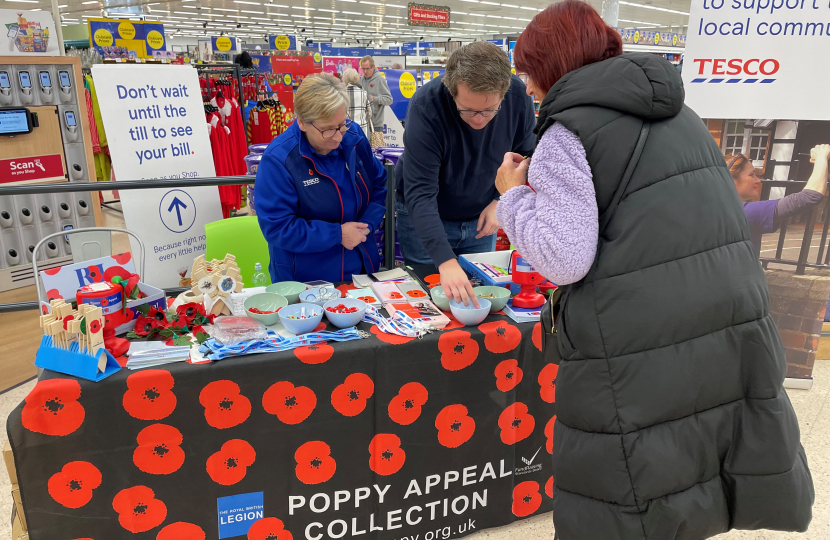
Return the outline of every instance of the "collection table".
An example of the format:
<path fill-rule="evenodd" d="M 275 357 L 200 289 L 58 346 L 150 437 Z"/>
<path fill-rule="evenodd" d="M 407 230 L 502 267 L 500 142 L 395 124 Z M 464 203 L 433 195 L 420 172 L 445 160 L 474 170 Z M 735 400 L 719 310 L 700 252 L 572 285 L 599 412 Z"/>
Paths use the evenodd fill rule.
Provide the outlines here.
<path fill-rule="evenodd" d="M 137 371 L 125 369 L 98 383 L 46 371 L 30 394 L 9 416 L 7 426 L 31 540 L 119 539 L 194 540 L 237 538 L 272 540 L 345 538 L 446 540 L 552 510 L 552 451 L 556 367 L 542 358 L 540 324 L 517 324 L 498 313 L 476 327 L 452 327 L 414 340 L 386 334 L 363 322 L 358 326 L 372 336 L 358 341 L 310 346 L 286 352 L 243 356 L 206 364 L 181 363 Z"/>

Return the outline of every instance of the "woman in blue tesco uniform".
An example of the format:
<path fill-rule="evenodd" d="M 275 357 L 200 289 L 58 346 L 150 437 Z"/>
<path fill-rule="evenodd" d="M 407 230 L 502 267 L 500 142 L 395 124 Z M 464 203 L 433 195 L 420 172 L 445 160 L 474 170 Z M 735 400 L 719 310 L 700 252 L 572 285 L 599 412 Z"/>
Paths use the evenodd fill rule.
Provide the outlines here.
<path fill-rule="evenodd" d="M 347 118 L 348 98 L 345 86 L 334 76 L 324 73 L 307 77 L 296 92 L 294 100 L 296 121 L 267 147 L 257 172 L 255 208 L 261 229 L 269 245 L 271 278 L 273 282 L 323 280 L 332 282 L 351 281 L 352 275 L 379 271 L 380 259 L 374 235 L 384 217 L 387 175 L 383 166 L 375 157 L 359 126 Z"/>

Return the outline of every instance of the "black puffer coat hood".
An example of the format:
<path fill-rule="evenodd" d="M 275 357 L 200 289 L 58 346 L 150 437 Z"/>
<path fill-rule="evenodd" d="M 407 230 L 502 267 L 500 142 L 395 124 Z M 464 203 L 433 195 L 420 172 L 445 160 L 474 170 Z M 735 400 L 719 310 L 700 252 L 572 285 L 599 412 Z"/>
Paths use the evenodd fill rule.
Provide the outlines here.
<path fill-rule="evenodd" d="M 751 246 L 747 222 L 720 151 L 700 118 L 683 104 L 682 79 L 670 63 L 653 55 L 627 54 L 570 72 L 549 91 L 540 111 L 539 136 L 556 121 L 580 137 L 592 172 L 601 222 L 610 219 L 600 236 L 596 262 L 586 277 L 569 288 L 557 323 L 560 363 L 557 380 L 557 417 L 554 434 L 554 520 L 560 540 L 700 540 L 735 528 L 804 531 L 810 522 L 814 493 L 795 415 L 782 385 L 785 371 L 784 352 L 771 314 L 765 277 Z M 638 164 L 614 212 L 605 216 L 646 120 L 652 125 Z"/>

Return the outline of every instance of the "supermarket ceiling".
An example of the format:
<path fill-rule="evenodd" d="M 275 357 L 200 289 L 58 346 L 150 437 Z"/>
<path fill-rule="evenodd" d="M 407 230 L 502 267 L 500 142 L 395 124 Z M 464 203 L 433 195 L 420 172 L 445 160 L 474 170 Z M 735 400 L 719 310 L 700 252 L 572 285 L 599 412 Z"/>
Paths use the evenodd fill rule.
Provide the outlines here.
<path fill-rule="evenodd" d="M 403 0 L 184 0 L 167 1 L 147 0 L 58 0 L 64 25 L 81 24 L 88 18 L 105 16 L 162 21 L 169 32 L 184 35 L 217 35 L 223 32 L 227 35 L 261 39 L 265 34 L 296 33 L 308 39 L 353 43 L 366 40 L 408 41 L 423 38 L 428 41 L 468 39 L 519 34 L 536 13 L 550 4 L 542 0 L 508 0 L 504 3 L 488 0 L 437 0 L 428 2 L 451 8 L 451 25 L 449 30 L 407 26 L 407 2 Z M 625 28 L 642 28 L 685 33 L 691 0 L 633 0 L 620 2 L 618 26 Z M 0 9 L 51 10 L 50 0 L 0 0 Z M 588 0 L 597 10 L 601 10 L 602 0 Z"/>

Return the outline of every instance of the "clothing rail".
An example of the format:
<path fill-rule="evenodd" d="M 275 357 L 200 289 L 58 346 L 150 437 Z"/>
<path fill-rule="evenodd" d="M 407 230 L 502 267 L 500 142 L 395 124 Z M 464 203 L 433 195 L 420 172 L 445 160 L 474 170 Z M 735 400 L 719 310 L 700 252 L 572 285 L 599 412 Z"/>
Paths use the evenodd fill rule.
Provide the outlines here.
<path fill-rule="evenodd" d="M 66 182 L 58 184 L 32 184 L 16 186 L 0 186 L 0 196 L 31 195 L 58 193 L 87 192 L 106 191 L 114 189 L 123 190 L 134 190 L 177 187 L 178 188 L 248 184 L 255 184 L 255 176 L 230 176 L 228 177 L 204 177 L 189 179 L 124 181 L 108 182 Z M 395 218 L 394 201 L 395 179 L 394 166 L 387 164 L 386 169 L 388 173 L 385 226 L 384 261 L 386 268 L 393 268 L 395 257 Z M 40 309 L 37 301 L 25 302 L 0 303 L 0 313 Z M 188 289 L 177 287 L 163 290 L 169 295 L 177 295 Z"/>

